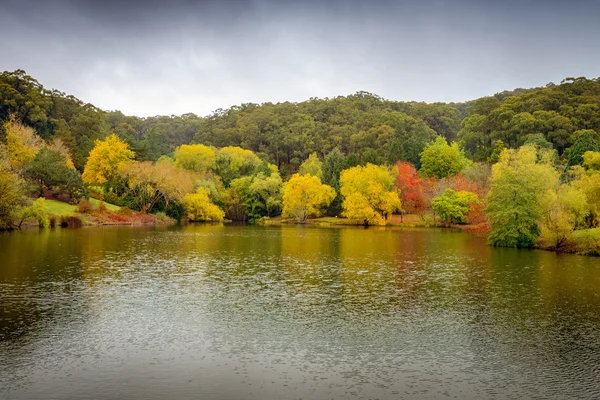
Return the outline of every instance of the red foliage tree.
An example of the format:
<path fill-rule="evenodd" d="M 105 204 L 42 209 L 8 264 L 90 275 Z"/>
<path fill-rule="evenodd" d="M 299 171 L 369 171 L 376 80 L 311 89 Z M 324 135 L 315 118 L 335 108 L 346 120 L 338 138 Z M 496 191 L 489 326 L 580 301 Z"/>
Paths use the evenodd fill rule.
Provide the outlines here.
<path fill-rule="evenodd" d="M 398 171 L 398 177 L 396 181 L 396 185 L 399 190 L 403 208 L 405 213 L 418 213 L 424 209 L 426 201 L 423 195 L 422 187 L 422 183 L 417 171 L 413 165 L 407 162 L 399 161 L 396 166 Z"/>

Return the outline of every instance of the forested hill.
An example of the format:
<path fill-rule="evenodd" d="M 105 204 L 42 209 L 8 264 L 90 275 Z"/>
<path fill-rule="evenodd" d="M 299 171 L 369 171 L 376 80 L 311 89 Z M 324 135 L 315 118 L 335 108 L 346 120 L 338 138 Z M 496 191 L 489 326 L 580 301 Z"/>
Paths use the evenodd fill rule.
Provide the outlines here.
<path fill-rule="evenodd" d="M 460 104 L 401 102 L 387 100 L 366 92 L 329 99 L 312 98 L 300 103 L 283 103 L 245 104 L 225 110 L 220 109 L 205 117 L 190 114 L 141 118 L 125 115 L 118 111 L 105 111 L 59 91 L 46 89 L 32 77 L 21 70 L 0 73 L 0 122 L 6 121 L 12 115 L 33 128 L 44 139 L 60 137 L 69 149 L 76 167 L 81 170 L 96 139 L 101 139 L 113 132 L 129 143 L 138 160 L 157 160 L 161 155 L 170 154 L 180 144 L 201 143 L 218 147 L 237 146 L 252 150 L 280 167 L 284 174 L 293 171 L 313 152 L 323 156 L 335 148 L 364 162 L 392 163 L 398 160 L 407 160 L 418 166 L 419 156 L 425 145 L 437 135 L 461 142 L 469 155 L 476 160 L 485 160 L 491 154 L 493 143 L 501 139 L 507 147 L 516 147 L 527 141 L 549 141 L 562 155 L 584 130 L 590 130 L 597 139 L 600 132 L 600 79 L 568 78 L 558 85 L 550 84 L 545 87 L 508 91 Z"/>

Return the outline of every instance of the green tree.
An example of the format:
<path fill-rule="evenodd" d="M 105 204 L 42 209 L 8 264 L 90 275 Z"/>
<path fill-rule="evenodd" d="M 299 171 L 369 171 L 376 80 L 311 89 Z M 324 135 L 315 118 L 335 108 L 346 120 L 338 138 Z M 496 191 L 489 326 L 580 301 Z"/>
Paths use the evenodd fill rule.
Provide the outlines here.
<path fill-rule="evenodd" d="M 308 159 L 307 159 L 300 165 L 298 173 L 302 175 L 310 174 L 319 178 L 319 179 L 323 179 L 323 174 L 322 167 L 323 163 L 319 159 L 316 153 L 311 153 Z"/>
<path fill-rule="evenodd" d="M 476 194 L 466 191 L 454 191 L 453 189 L 447 188 L 443 194 L 434 198 L 432 201 L 432 208 L 436 214 L 440 216 L 443 222 L 448 223 L 465 223 L 471 204 L 477 202 L 478 198 Z"/>
<path fill-rule="evenodd" d="M 71 199 L 79 199 L 83 194 L 83 182 L 81 176 L 77 170 L 68 166 L 68 160 L 65 155 L 47 148 L 43 148 L 37 154 L 26 171 L 24 176 L 38 183 L 39 190 L 39 194 L 43 195 L 44 189 L 56 189 L 58 194 L 65 194 Z"/>
<path fill-rule="evenodd" d="M 336 192 L 336 196 L 332 202 L 327 212 L 330 215 L 337 216 L 341 211 L 342 198 L 341 197 L 339 180 L 341 172 L 346 168 L 346 159 L 342 152 L 337 147 L 325 156 L 323 163 L 323 183 L 324 183 L 334 188 Z"/>
<path fill-rule="evenodd" d="M 438 136 L 435 141 L 427 144 L 421 155 L 421 172 L 428 176 L 434 176 L 439 178 L 443 178 L 454 175 L 470 165 L 471 161 L 467 159 L 463 151 L 460 147 L 458 143 L 454 142 L 449 146 L 445 138 Z"/>
<path fill-rule="evenodd" d="M 517 150 L 504 150 L 500 157 L 500 161 L 493 166 L 490 191 L 487 197 L 487 205 L 486 212 L 491 224 L 492 231 L 488 240 L 491 245 L 507 247 L 530 247 L 534 246 L 539 235 L 539 226 L 543 213 L 543 197 L 547 190 L 558 185 L 558 174 L 546 159 L 538 160 L 536 148 L 532 146 L 524 146 Z"/>
<path fill-rule="evenodd" d="M 583 165 L 583 154 L 589 151 L 596 152 L 600 150 L 598 145 L 590 131 L 584 131 L 577 139 L 573 145 L 569 150 L 568 159 L 568 166 Z"/>
<path fill-rule="evenodd" d="M 36 221 L 41 228 L 47 228 L 49 225 L 48 209 L 44 198 L 39 198 L 34 200 L 30 206 L 23 207 L 21 210 L 20 220 L 17 226 L 20 229 L 23 223 L 28 220 L 32 220 Z"/>
<path fill-rule="evenodd" d="M 492 164 L 493 164 L 499 161 L 500 157 L 501 154 L 506 147 L 503 141 L 501 140 L 496 140 L 493 147 L 491 154 L 488 158 L 488 162 Z"/>
<path fill-rule="evenodd" d="M 217 151 L 215 171 L 221 178 L 225 186 L 229 186 L 230 182 L 234 179 L 251 174 L 261 163 L 261 161 L 256 154 L 249 150 L 243 149 L 239 147 L 230 146 L 222 148 Z"/>
<path fill-rule="evenodd" d="M 250 205 L 250 210 L 249 215 L 255 219 L 265 216 L 270 217 L 275 215 L 281 210 L 283 193 L 283 183 L 276 166 L 270 165 L 271 172 L 268 175 L 262 172 L 253 177 L 252 182 L 248 189 Z"/>

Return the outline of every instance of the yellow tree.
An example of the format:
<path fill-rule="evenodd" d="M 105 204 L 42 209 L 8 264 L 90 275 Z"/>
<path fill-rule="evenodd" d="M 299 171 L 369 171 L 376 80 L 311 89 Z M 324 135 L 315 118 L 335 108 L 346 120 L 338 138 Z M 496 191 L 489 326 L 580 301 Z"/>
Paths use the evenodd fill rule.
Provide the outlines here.
<path fill-rule="evenodd" d="M 588 151 L 583 154 L 583 165 L 587 168 L 593 170 L 600 170 L 600 152 Z"/>
<path fill-rule="evenodd" d="M 393 213 L 401 209 L 401 202 L 397 191 L 394 185 L 394 179 L 389 170 L 384 166 L 379 166 L 372 164 L 368 164 L 365 166 L 356 166 L 342 171 L 340 178 L 340 191 L 343 198 L 342 208 L 344 216 L 350 219 L 362 220 L 365 224 L 384 225 L 387 218 Z"/>
<path fill-rule="evenodd" d="M 579 166 L 575 166 L 573 171 L 576 178 L 570 185 L 582 192 L 585 196 L 587 205 L 588 219 L 587 226 L 591 227 L 600 225 L 600 172 L 592 169 L 586 170 Z M 589 154 L 593 154 L 592 152 L 588 152 Z"/>
<path fill-rule="evenodd" d="M 175 164 L 179 167 L 192 171 L 199 172 L 205 172 L 214 170 L 216 163 L 216 152 L 214 148 L 200 144 L 192 144 L 190 145 L 182 145 L 177 148 L 174 153 L 175 160 Z"/>
<path fill-rule="evenodd" d="M 19 170 L 23 168 L 27 162 L 32 161 L 44 144 L 43 140 L 36 134 L 33 128 L 28 127 L 13 119 L 4 124 L 6 135 L 6 144 L 2 145 L 4 152 L 7 157 L 11 167 L 15 170 Z"/>
<path fill-rule="evenodd" d="M 549 189 L 546 193 L 542 202 L 542 206 L 544 210 L 543 218 L 540 227 L 540 238 L 545 245 L 554 248 L 558 248 L 567 242 L 573 232 L 579 224 L 583 222 L 589 211 L 585 193 L 575 185 L 567 184 L 562 184 L 555 188 Z"/>
<path fill-rule="evenodd" d="M 205 188 L 199 187 L 196 192 L 185 195 L 183 202 L 186 212 L 187 218 L 193 221 L 222 221 L 224 217 L 224 212 L 211 202 L 209 196 L 208 192 Z"/>
<path fill-rule="evenodd" d="M 309 217 L 315 217 L 321 215 L 323 209 L 329 205 L 336 195 L 335 190 L 331 187 L 322 183 L 318 177 L 310 175 L 303 175 L 295 174 L 283 185 L 283 215 L 296 218 L 300 223 L 304 224 Z"/>
<path fill-rule="evenodd" d="M 141 162 L 130 163 L 121 168 L 121 173 L 127 182 L 129 193 L 136 201 L 141 209 L 149 213 L 160 200 L 164 200 L 167 208 L 171 202 L 182 203 L 185 195 L 193 192 L 195 183 L 195 174 L 185 170 L 178 168 L 169 161 L 161 161 L 154 163 L 147 161 Z"/>
<path fill-rule="evenodd" d="M 134 152 L 130 150 L 127 143 L 119 139 L 117 135 L 113 134 L 102 141 L 98 140 L 95 141 L 95 147 L 91 150 L 82 175 L 83 180 L 92 185 L 103 185 L 108 188 L 118 176 L 120 169 L 133 161 L 134 156 Z"/>

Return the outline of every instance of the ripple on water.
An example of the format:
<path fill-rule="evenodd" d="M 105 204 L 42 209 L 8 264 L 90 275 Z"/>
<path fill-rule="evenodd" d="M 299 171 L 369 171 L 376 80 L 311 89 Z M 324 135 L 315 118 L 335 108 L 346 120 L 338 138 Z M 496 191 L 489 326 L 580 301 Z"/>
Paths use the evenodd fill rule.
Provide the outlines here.
<path fill-rule="evenodd" d="M 76 241 L 58 230 L 45 239 L 58 256 L 46 252 L 0 271 L 0 398 L 86 398 L 93 392 L 96 399 L 123 398 L 360 398 L 599 398 L 600 332 L 600 303 L 595 293 L 600 277 L 591 258 L 557 258 L 552 254 L 486 248 L 476 237 L 422 230 L 311 229 L 207 226 L 192 226 L 181 229 L 82 230 Z M 10 236 L 11 251 L 18 251 L 20 236 Z M 58 249 L 53 240 L 65 244 Z"/>

